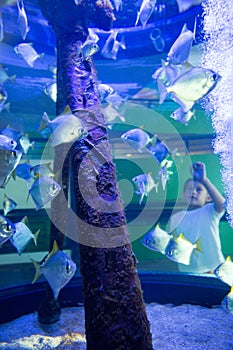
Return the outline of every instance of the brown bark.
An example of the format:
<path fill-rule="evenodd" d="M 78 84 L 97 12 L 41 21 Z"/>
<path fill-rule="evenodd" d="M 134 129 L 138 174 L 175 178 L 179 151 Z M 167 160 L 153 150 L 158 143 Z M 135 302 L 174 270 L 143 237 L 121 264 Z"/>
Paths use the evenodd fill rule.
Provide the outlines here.
<path fill-rule="evenodd" d="M 115 167 L 113 163 L 98 92 L 96 74 L 92 59 L 84 60 L 77 55 L 78 41 L 85 42 L 87 35 L 87 26 L 90 18 L 98 17 L 98 26 L 108 30 L 113 19 L 112 10 L 108 1 L 83 1 L 80 6 L 76 6 L 74 1 L 60 0 L 40 0 L 43 13 L 52 26 L 57 38 L 57 55 L 58 111 L 69 105 L 73 113 L 79 117 L 88 131 L 87 137 L 73 143 L 67 154 L 72 166 L 72 173 L 74 177 L 74 192 L 78 232 L 72 233 L 72 239 L 80 243 L 80 267 L 83 283 L 86 334 L 88 350 L 131 350 L 147 350 L 152 349 L 152 343 L 149 324 L 144 306 L 141 287 L 136 268 L 136 263 L 129 239 L 124 212 L 117 185 Z M 63 217 L 53 217 L 55 225 L 58 219 L 58 229 L 56 233 L 51 235 L 51 239 L 59 238 L 63 227 L 61 221 Z M 53 210 L 62 205 L 57 198 Z M 65 166 L 65 186 L 67 183 L 67 166 Z M 59 157 L 59 152 L 55 152 L 55 157 Z"/>

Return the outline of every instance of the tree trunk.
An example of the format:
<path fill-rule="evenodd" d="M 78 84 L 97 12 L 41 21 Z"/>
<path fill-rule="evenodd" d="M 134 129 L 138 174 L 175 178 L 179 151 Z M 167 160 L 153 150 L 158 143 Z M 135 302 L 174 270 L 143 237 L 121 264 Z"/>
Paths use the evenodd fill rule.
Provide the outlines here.
<path fill-rule="evenodd" d="M 98 91 L 96 75 L 92 59 L 84 60 L 77 55 L 79 43 L 86 40 L 88 32 L 87 28 L 89 20 L 97 18 L 99 27 L 106 30 L 110 30 L 113 18 L 112 9 L 108 1 L 83 1 L 78 7 L 72 0 L 41 0 L 40 3 L 43 14 L 52 26 L 57 38 L 57 56 L 58 112 L 68 104 L 73 112 L 82 121 L 84 126 L 88 131 L 87 137 L 73 143 L 64 157 L 70 159 L 74 181 L 75 212 L 78 232 L 73 232 L 70 238 L 79 243 L 80 251 L 80 269 L 83 282 L 87 350 L 152 350 L 152 342 L 149 324 L 146 314 L 139 277 L 136 268 L 136 263 L 129 239 L 124 212 L 117 185 L 115 168 L 113 163 Z M 60 238 L 64 224 L 63 213 L 60 218 L 55 209 L 55 227 L 58 219 L 58 232 L 52 231 L 51 240 Z M 67 174 L 68 162 L 63 166 L 63 172 Z M 66 175 L 63 184 L 68 184 Z M 55 152 L 55 158 L 59 156 L 59 152 Z M 58 199 L 54 207 L 57 207 Z"/>

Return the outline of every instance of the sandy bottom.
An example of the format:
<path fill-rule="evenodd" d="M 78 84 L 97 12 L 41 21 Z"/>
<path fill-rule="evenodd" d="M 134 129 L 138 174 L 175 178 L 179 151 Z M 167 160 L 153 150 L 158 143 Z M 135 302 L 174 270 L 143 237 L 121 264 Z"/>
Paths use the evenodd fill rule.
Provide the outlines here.
<path fill-rule="evenodd" d="M 155 303 L 147 304 L 147 313 L 151 326 L 151 331 L 153 335 L 153 347 L 157 350 L 181 350 L 185 349 L 190 350 L 233 350 L 233 315 L 227 312 L 221 306 L 210 309 L 204 307 L 185 304 L 180 306 L 174 306 L 170 304 L 162 305 Z M 62 308 L 61 318 L 56 324 L 48 326 L 43 326 L 38 323 L 36 313 L 23 316 L 11 322 L 0 325 L 0 349 L 12 349 L 16 350 L 25 349 L 47 349 L 86 350 L 84 323 L 84 311 L 83 307 Z"/>

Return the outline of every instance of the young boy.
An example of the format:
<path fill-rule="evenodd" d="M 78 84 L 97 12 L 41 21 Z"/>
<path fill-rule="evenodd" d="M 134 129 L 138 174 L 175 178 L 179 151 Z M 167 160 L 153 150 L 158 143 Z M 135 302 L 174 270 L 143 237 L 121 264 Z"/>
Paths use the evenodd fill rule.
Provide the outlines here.
<path fill-rule="evenodd" d="M 224 257 L 221 250 L 221 243 L 219 233 L 219 222 L 224 213 L 224 205 L 225 199 L 207 177 L 205 165 L 200 162 L 192 163 L 191 171 L 193 178 L 188 179 L 185 183 L 184 187 L 183 198 L 188 206 L 188 209 L 177 213 L 171 217 L 169 227 L 169 232 L 177 234 L 183 233 L 185 237 L 193 243 L 196 243 L 200 238 L 201 252 L 195 250 L 192 254 L 190 265 L 178 264 L 179 270 L 183 272 L 198 273 L 203 273 L 212 272 L 221 263 L 225 261 Z"/>

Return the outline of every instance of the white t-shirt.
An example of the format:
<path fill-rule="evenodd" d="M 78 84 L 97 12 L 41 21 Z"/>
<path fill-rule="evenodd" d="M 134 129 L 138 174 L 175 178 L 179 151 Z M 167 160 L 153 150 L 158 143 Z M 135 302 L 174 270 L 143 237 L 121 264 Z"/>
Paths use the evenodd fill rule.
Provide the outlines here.
<path fill-rule="evenodd" d="M 190 265 L 178 264 L 179 270 L 183 272 L 204 273 L 215 269 L 219 264 L 224 262 L 225 260 L 221 250 L 221 244 L 219 232 L 219 222 L 225 211 L 218 213 L 215 209 L 213 203 L 209 203 L 200 208 L 189 211 L 181 211 L 171 216 L 169 227 L 169 232 L 173 232 L 177 235 L 183 233 L 185 238 L 186 238 L 195 244 L 200 237 L 201 252 L 194 250 L 191 256 Z"/>

